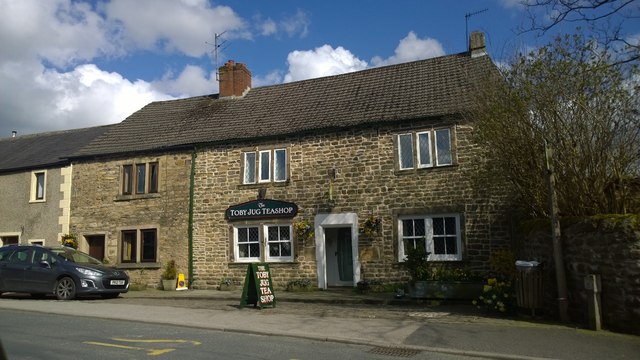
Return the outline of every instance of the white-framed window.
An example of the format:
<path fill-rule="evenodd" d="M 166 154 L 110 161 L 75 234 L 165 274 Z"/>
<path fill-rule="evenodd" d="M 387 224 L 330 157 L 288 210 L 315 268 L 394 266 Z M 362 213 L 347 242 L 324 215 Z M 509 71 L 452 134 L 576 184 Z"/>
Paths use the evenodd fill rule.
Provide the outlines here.
<path fill-rule="evenodd" d="M 147 228 L 143 229 L 138 229 L 122 230 L 120 240 L 120 261 L 123 263 L 134 263 L 157 262 L 157 248 L 158 246 L 157 229 L 153 228 Z"/>
<path fill-rule="evenodd" d="M 243 171 L 242 184 L 248 184 L 275 182 L 285 182 L 288 178 L 288 169 L 287 150 L 283 148 L 277 148 L 277 149 L 243 152 Z"/>
<path fill-rule="evenodd" d="M 44 246 L 45 242 L 45 240 L 43 239 L 29 239 L 28 242 L 29 244 L 34 245 Z"/>
<path fill-rule="evenodd" d="M 267 182 L 271 181 L 271 150 L 265 151 L 259 151 L 259 158 L 260 160 L 259 165 L 259 182 Z"/>
<path fill-rule="evenodd" d="M 31 177 L 31 193 L 30 202 L 46 202 L 46 186 L 47 170 L 42 170 L 40 171 L 33 171 Z"/>
<path fill-rule="evenodd" d="M 434 215 L 416 215 L 400 216 L 398 219 L 398 260 L 402 262 L 405 258 L 408 248 L 424 247 L 430 254 L 427 260 L 436 261 L 457 261 L 462 259 L 462 246 L 460 216 L 459 214 L 438 214 Z"/>
<path fill-rule="evenodd" d="M 241 225 L 233 227 L 234 261 L 239 262 L 257 262 L 261 261 L 274 262 L 280 262 L 293 261 L 293 251 L 292 228 L 291 224 L 256 224 L 254 225 Z"/>
<path fill-rule="evenodd" d="M 406 170 L 418 168 L 428 168 L 436 166 L 445 166 L 453 164 L 452 142 L 451 131 L 450 127 L 413 133 L 405 133 L 397 135 L 398 166 L 400 170 Z"/>

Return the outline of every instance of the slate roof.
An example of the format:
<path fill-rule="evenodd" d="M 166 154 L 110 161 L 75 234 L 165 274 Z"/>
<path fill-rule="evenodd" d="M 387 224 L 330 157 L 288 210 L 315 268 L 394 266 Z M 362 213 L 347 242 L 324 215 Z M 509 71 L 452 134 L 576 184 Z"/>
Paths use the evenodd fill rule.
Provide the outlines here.
<path fill-rule="evenodd" d="M 87 128 L 19 136 L 0 139 L 0 173 L 5 172 L 10 172 L 64 165 L 70 162 L 64 158 L 81 148 L 97 137 L 101 135 L 113 125 Z"/>
<path fill-rule="evenodd" d="M 135 152 L 153 151 L 202 143 L 220 143 L 300 133 L 352 127 L 366 124 L 390 122 L 458 114 L 470 109 L 472 100 L 470 94 L 491 74 L 495 74 L 496 68 L 488 56 L 472 57 L 467 52 L 458 54 L 371 69 L 345 74 L 264 87 L 253 88 L 242 98 L 228 98 L 218 99 L 218 94 L 150 103 L 72 156 L 78 157 Z"/>

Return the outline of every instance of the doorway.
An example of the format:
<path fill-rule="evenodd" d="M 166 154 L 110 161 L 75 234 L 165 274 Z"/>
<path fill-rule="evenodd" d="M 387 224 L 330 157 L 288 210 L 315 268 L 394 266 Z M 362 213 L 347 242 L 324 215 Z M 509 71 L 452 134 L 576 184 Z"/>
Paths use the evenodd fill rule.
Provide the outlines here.
<path fill-rule="evenodd" d="M 318 283 L 318 288 L 325 289 L 329 286 L 347 286 L 354 287 L 360 279 L 360 265 L 358 253 L 358 236 L 357 229 L 358 219 L 356 213 L 342 213 L 338 214 L 316 214 L 314 225 L 316 249 L 316 256 Z"/>
<path fill-rule="evenodd" d="M 105 251 L 105 235 L 88 235 L 84 237 L 87 241 L 89 249 L 89 255 L 101 261 L 105 260 L 104 259 Z"/>
<path fill-rule="evenodd" d="M 325 229 L 325 236 L 326 256 L 327 270 L 327 286 L 353 286 L 353 258 L 351 232 L 351 227 L 341 227 L 339 228 L 329 228 Z"/>

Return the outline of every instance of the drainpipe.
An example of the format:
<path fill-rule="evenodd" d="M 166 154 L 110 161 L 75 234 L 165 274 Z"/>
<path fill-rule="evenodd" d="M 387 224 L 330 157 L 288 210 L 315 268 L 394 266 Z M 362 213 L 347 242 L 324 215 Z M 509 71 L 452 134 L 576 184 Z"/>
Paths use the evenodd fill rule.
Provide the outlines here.
<path fill-rule="evenodd" d="M 188 266 L 189 288 L 193 282 L 193 218 L 194 196 L 195 170 L 195 163 L 197 156 L 197 147 L 194 147 L 191 157 L 190 187 L 189 190 L 189 201 L 188 224 Z"/>

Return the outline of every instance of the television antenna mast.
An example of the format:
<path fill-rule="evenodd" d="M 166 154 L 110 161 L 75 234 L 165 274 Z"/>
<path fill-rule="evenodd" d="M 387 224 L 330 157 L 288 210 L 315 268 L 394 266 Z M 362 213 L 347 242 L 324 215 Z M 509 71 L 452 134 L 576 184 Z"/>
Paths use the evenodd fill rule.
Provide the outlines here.
<path fill-rule="evenodd" d="M 213 45 L 214 47 L 212 51 L 214 56 L 214 60 L 216 72 L 216 80 L 219 81 L 219 70 L 218 72 L 219 64 L 218 60 L 219 54 L 219 52 L 226 49 L 231 44 L 225 45 L 227 41 L 220 38 L 227 32 L 225 31 L 221 32 L 220 34 L 216 33 L 214 35 L 214 43 Z M 210 45 L 212 44 L 208 43 L 206 43 Z"/>
<path fill-rule="evenodd" d="M 467 45 L 467 50 L 469 47 L 469 43 L 468 24 L 468 19 L 471 17 L 485 12 L 488 11 L 488 8 L 487 8 L 473 12 L 467 12 L 465 15 L 465 28 L 466 36 L 465 40 Z"/>

